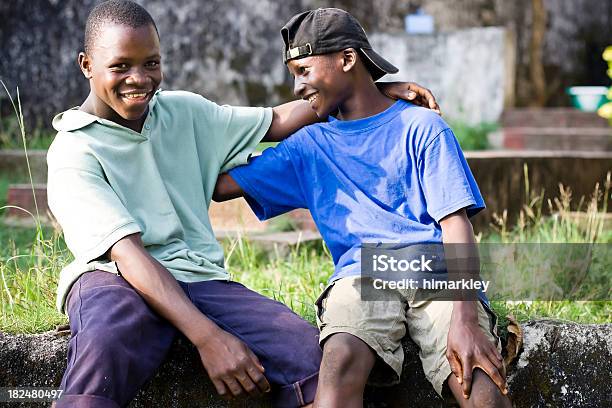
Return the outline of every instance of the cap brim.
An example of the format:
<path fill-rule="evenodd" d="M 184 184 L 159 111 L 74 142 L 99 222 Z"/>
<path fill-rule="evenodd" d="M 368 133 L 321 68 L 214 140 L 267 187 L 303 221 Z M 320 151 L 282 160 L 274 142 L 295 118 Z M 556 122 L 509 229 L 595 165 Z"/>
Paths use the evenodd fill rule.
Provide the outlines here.
<path fill-rule="evenodd" d="M 396 73 L 400 70 L 373 50 L 372 49 L 360 48 L 360 50 L 367 60 L 366 64 L 372 76 L 374 81 L 379 79 L 386 74 L 392 74 Z"/>

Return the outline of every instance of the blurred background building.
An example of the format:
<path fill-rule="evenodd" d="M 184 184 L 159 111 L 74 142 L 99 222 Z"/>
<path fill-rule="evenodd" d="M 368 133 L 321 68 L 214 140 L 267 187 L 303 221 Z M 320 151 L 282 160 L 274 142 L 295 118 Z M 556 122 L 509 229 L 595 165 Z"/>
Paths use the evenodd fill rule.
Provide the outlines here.
<path fill-rule="evenodd" d="M 346 9 L 361 21 L 378 49 L 402 69 L 396 79 L 418 81 L 435 92 L 449 118 L 473 123 L 497 121 L 504 107 L 517 106 L 568 106 L 570 101 L 565 88 L 576 85 L 608 85 L 605 62 L 601 59 L 602 50 L 612 41 L 612 0 L 379 0 L 375 1 L 265 0 L 139 0 L 156 20 L 161 37 L 165 78 L 162 88 L 192 90 L 220 103 L 251 105 L 272 105 L 292 98 L 289 75 L 281 61 L 279 28 L 295 13 L 311 8 L 333 6 Z M 11 90 L 19 86 L 27 123 L 48 127 L 53 114 L 81 103 L 88 91 L 88 85 L 76 66 L 76 55 L 81 50 L 85 20 L 96 0 L 2 0 L 0 5 L 0 77 Z M 418 11 L 432 17 L 434 34 L 408 35 L 405 29 L 405 17 Z M 4 102 L 2 114 L 11 113 Z"/>

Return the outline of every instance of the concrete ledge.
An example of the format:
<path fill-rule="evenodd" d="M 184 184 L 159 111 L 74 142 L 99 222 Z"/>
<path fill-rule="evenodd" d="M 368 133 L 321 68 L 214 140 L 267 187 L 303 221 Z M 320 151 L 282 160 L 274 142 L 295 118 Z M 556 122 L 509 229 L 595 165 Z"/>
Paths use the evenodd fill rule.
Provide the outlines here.
<path fill-rule="evenodd" d="M 502 127 L 553 127 L 560 128 L 564 127 L 575 128 L 593 127 L 606 128 L 610 128 L 607 120 L 599 116 L 593 112 L 584 112 L 574 108 L 511 108 L 504 111 L 500 120 Z"/>
<path fill-rule="evenodd" d="M 612 128 L 554 128 L 518 127 L 506 127 L 497 132 L 489 134 L 488 139 L 490 145 L 500 148 L 519 150 L 523 149 L 530 150 L 540 150 L 544 149 L 553 150 L 578 151 L 612 151 Z"/>
<path fill-rule="evenodd" d="M 523 174 L 524 165 L 528 166 L 531 192 L 538 193 L 544 188 L 544 200 L 559 196 L 559 182 L 572 190 L 574 210 L 581 197 L 590 198 L 596 183 L 602 187 L 606 179 L 606 174 L 612 171 L 612 151 L 556 151 L 550 150 L 516 151 L 490 151 L 466 152 L 465 155 L 485 199 L 487 209 L 472 220 L 477 232 L 487 229 L 492 220 L 492 213 L 502 214 L 504 208 L 508 210 L 508 224 L 513 226 L 520 211 L 525 203 L 525 182 Z M 261 232 L 270 224 L 258 221 L 244 200 L 233 200 L 223 203 L 212 203 L 209 212 L 214 230 L 238 230 L 250 232 Z M 8 203 L 33 211 L 31 186 L 27 185 L 14 185 L 9 192 Z M 290 215 L 291 222 L 301 229 L 316 230 L 310 214 L 307 210 L 294 210 Z M 41 215 L 47 214 L 45 186 L 40 184 L 36 191 Z M 23 211 L 11 210 L 9 214 L 17 217 L 27 215 Z M 612 205 L 607 210 L 612 213 Z M 549 209 L 544 205 L 544 212 Z"/>
<path fill-rule="evenodd" d="M 575 210 L 582 196 L 587 200 L 591 197 L 596 183 L 602 188 L 605 182 L 607 173 L 612 171 L 612 152 L 587 152 L 553 151 L 495 151 L 467 152 L 466 157 L 488 208 L 471 220 L 477 231 L 485 230 L 493 219 L 493 213 L 501 214 L 505 208 L 508 213 L 508 226 L 514 225 L 523 205 L 528 203 L 525 197 L 524 165 L 528 167 L 530 191 L 537 195 L 544 189 L 544 202 L 559 196 L 559 183 L 572 190 L 572 210 Z M 548 213 L 548 207 L 544 204 L 543 211 Z M 612 205 L 607 209 L 612 212 Z"/>
<path fill-rule="evenodd" d="M 9 174 L 23 181 L 28 180 L 28 175 L 27 164 L 23 149 L 0 149 L 0 173 Z M 28 158 L 35 183 L 44 183 L 47 179 L 47 167 L 46 158 L 47 150 L 28 150 Z"/>
<path fill-rule="evenodd" d="M 584 325 L 553 321 L 531 321 L 524 326 L 524 350 L 509 368 L 508 375 L 510 391 L 515 407 L 591 407 L 608 406 L 612 402 L 609 390 L 612 368 L 612 324 L 598 325 Z M 218 398 L 211 383 L 206 376 L 195 350 L 185 339 L 179 339 L 175 343 L 168 356 L 156 375 L 138 394 L 130 407 L 195 407 L 212 408 L 233 406 L 254 407 L 269 407 L 268 401 L 245 401 L 229 404 Z M 0 386 L 58 386 L 65 366 L 68 336 L 49 332 L 35 335 L 10 335 L 0 333 Z M 404 341 L 406 357 L 401 385 L 388 388 L 369 388 L 366 397 L 370 408 L 394 406 L 443 407 L 444 403 L 424 378 L 415 344 L 408 339 Z M 36 404 L 22 405 L 30 407 Z"/>

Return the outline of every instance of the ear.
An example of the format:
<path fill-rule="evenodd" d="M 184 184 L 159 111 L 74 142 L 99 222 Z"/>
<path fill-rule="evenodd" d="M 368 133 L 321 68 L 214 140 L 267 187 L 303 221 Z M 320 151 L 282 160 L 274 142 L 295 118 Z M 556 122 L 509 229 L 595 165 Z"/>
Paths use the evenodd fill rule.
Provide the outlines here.
<path fill-rule="evenodd" d="M 349 48 L 342 51 L 342 58 L 343 64 L 342 68 L 344 72 L 349 72 L 356 65 L 358 58 L 357 52 L 354 48 Z"/>
<path fill-rule="evenodd" d="M 91 60 L 89 56 L 85 53 L 81 51 L 78 55 L 77 61 L 80 68 L 83 74 L 87 79 L 91 79 L 92 75 L 91 70 L 92 72 Z"/>

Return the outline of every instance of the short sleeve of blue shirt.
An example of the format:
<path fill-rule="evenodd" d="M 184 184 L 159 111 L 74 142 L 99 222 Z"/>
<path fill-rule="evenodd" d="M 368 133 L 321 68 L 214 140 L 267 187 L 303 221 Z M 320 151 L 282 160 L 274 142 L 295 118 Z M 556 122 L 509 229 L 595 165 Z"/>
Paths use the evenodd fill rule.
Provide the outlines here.
<path fill-rule="evenodd" d="M 427 211 L 437 223 L 446 216 L 466 207 L 468 217 L 473 216 L 485 207 L 484 201 L 469 167 L 452 130 L 446 129 L 434 138 L 424 149 L 418 162 L 420 183 L 426 200 Z"/>
<path fill-rule="evenodd" d="M 245 198 L 258 218 L 262 221 L 298 208 L 305 208 L 306 205 L 299 178 L 291 156 L 299 154 L 292 147 L 291 139 L 279 143 L 276 147 L 267 148 L 260 156 L 252 157 L 247 165 L 236 167 L 228 172 L 247 194 Z"/>

